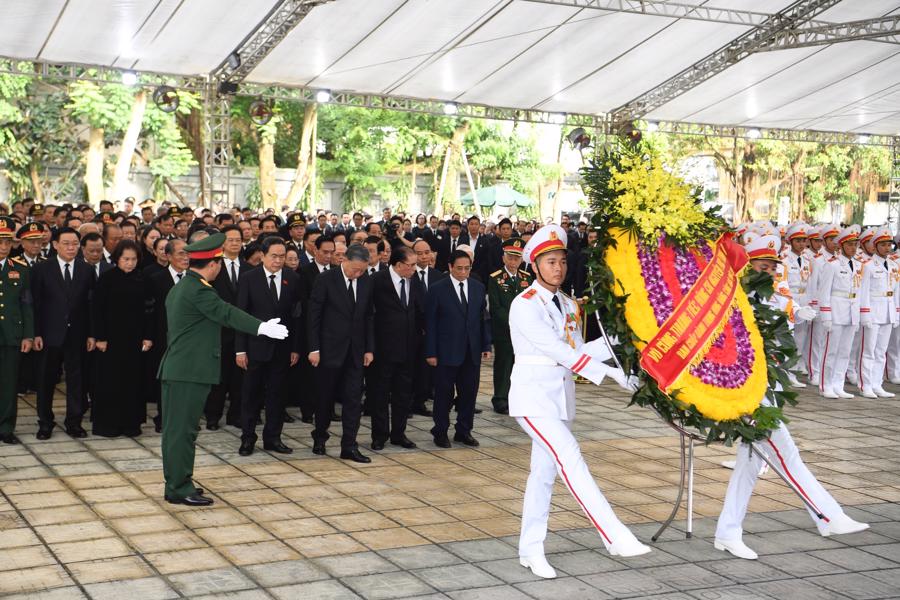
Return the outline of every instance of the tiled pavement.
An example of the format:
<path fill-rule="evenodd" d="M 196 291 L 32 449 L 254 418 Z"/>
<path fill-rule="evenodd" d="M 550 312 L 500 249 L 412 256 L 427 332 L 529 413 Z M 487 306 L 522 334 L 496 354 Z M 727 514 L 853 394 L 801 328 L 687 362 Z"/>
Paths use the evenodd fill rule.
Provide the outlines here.
<path fill-rule="evenodd" d="M 804 392 L 800 406 L 790 410 L 792 433 L 813 471 L 855 518 L 873 523 L 870 532 L 832 538 L 819 537 L 796 497 L 771 473 L 759 481 L 746 524 L 746 542 L 762 554 L 759 562 L 736 560 L 712 549 L 712 533 L 730 472 L 718 465 L 734 452 L 724 447 L 699 448 L 697 455 L 694 538 L 684 540 L 684 521 L 677 521 L 648 556 L 625 560 L 609 557 L 570 495 L 557 485 L 546 551 L 561 577 L 552 581 L 538 580 L 516 563 L 516 540 L 529 456 L 528 439 L 512 420 L 489 412 L 489 384 L 483 386 L 475 432 L 481 448 L 436 449 L 430 442 L 428 419 L 412 418 L 410 437 L 422 447 L 412 451 L 389 449 L 375 455 L 371 465 L 356 465 L 335 459 L 336 447 L 329 445 L 330 457 L 312 457 L 308 425 L 288 425 L 284 441 L 296 449 L 286 460 L 261 451 L 248 458 L 238 456 L 238 432 L 231 428 L 200 434 L 196 479 L 217 501 L 212 509 L 191 509 L 169 505 L 162 500 L 159 436 L 150 431 L 137 439 L 71 439 L 57 429 L 51 441 L 36 442 L 33 396 L 21 401 L 19 433 L 25 445 L 0 447 L 0 595 L 15 598 L 149 600 L 177 598 L 438 598 L 470 599 L 569 598 L 887 598 L 900 596 L 900 400 L 824 401 Z M 594 475 L 619 515 L 646 542 L 669 511 L 678 475 L 677 438 L 643 409 L 630 408 L 614 386 L 578 386 L 579 413 L 575 428 Z M 363 428 L 359 440 L 368 441 L 368 429 Z"/>

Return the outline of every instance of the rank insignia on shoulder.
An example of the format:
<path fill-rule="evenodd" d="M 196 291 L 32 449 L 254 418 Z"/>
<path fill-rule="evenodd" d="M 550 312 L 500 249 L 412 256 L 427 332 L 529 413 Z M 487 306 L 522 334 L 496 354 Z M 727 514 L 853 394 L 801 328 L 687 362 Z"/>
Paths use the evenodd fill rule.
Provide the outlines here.
<path fill-rule="evenodd" d="M 204 285 L 211 288 L 214 287 L 209 282 L 202 278 L 200 278 L 200 282 Z"/>
<path fill-rule="evenodd" d="M 525 299 L 529 299 L 533 297 L 537 292 L 536 290 L 532 288 L 524 292 L 522 295 Z"/>
<path fill-rule="evenodd" d="M 22 266 L 28 267 L 29 266 L 27 262 L 19 257 L 11 258 L 11 262 L 13 262 Z"/>
<path fill-rule="evenodd" d="M 490 274 L 491 277 L 496 277 L 502 273 L 503 269 L 500 269 L 494 272 Z"/>

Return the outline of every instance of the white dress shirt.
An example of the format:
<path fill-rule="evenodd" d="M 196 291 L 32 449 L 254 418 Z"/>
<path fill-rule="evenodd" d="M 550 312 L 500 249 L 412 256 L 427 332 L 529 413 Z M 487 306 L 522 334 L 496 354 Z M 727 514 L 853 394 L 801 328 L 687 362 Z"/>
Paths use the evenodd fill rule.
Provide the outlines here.
<path fill-rule="evenodd" d="M 462 301 L 462 298 L 460 294 L 460 284 L 462 284 L 466 299 L 467 304 L 469 300 L 468 279 L 460 281 L 451 275 L 451 279 L 453 286 L 454 291 L 460 301 Z"/>
<path fill-rule="evenodd" d="M 234 285 L 238 284 L 240 276 L 240 263 L 239 258 L 232 259 L 225 257 L 223 259 L 225 271 L 228 278 Z M 237 279 L 232 279 L 232 265 L 234 269 L 234 274 Z"/>
<path fill-rule="evenodd" d="M 324 265 L 320 264 L 317 262 L 313 261 L 316 265 L 319 271 L 319 273 L 323 273 L 329 269 L 329 265 Z"/>
<path fill-rule="evenodd" d="M 391 279 L 396 292 L 399 299 L 401 292 L 401 281 L 405 281 L 406 298 L 408 303 L 409 299 L 410 289 L 410 283 L 409 279 L 405 279 L 399 276 L 396 272 L 392 266 L 389 269 Z"/>
<path fill-rule="evenodd" d="M 172 278 L 174 283 L 176 284 L 182 279 L 184 271 L 180 272 L 176 270 L 170 265 L 167 268 Z"/>
<path fill-rule="evenodd" d="M 423 284 L 427 292 L 429 282 L 428 284 L 429 278 L 429 267 L 427 266 L 423 268 L 417 267 L 416 275 Z M 424 278 L 422 277 L 424 273 Z"/>
<path fill-rule="evenodd" d="M 281 292 L 282 278 L 282 271 L 270 272 L 263 267 L 266 283 L 267 288 L 270 286 L 271 276 L 274 275 L 274 280 L 276 288 L 276 296 L 280 299 Z"/>

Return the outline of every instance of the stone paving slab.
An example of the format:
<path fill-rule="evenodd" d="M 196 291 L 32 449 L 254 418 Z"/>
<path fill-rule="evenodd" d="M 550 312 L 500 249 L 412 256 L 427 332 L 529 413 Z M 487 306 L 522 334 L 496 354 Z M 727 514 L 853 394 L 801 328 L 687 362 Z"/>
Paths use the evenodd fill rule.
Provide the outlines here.
<path fill-rule="evenodd" d="M 199 434 L 196 479 L 217 502 L 210 510 L 167 505 L 161 498 L 160 439 L 149 427 L 136 439 L 69 438 L 58 429 L 48 442 L 34 439 L 34 396 L 20 398 L 20 446 L 0 446 L 0 597 L 49 600 L 85 599 L 148 600 L 173 598 L 288 599 L 567 599 L 571 598 L 746 599 L 900 598 L 900 400 L 855 399 L 838 406 L 803 391 L 800 406 L 788 410 L 791 430 L 807 464 L 854 518 L 871 523 L 869 532 L 821 538 L 799 500 L 771 473 L 760 479 L 745 524 L 745 541 L 760 553 L 760 561 L 742 561 L 712 548 L 715 523 L 730 472 L 720 466 L 735 450 L 718 446 L 696 448 L 693 537 L 687 540 L 684 508 L 648 555 L 627 559 L 611 557 L 575 502 L 559 482 L 555 488 L 545 552 L 560 578 L 541 581 L 517 563 L 518 526 L 530 452 L 529 440 L 512 419 L 490 412 L 490 372 L 484 369 L 475 434 L 483 444 L 478 448 L 437 449 L 430 443 L 431 420 L 417 416 L 410 420 L 409 435 L 420 447 L 412 451 L 389 447 L 378 454 L 367 448 L 369 429 L 365 420 L 358 439 L 374 462 L 362 466 L 338 460 L 332 447 L 327 458 L 312 455 L 308 424 L 286 425 L 284 442 L 296 449 L 293 455 L 273 456 L 259 449 L 250 457 L 237 456 L 240 432 L 229 426 Z M 576 433 L 589 466 L 620 517 L 647 543 L 671 509 L 678 479 L 677 441 L 670 429 L 639 409 L 625 409 L 626 400 L 613 386 L 580 386 Z M 65 411 L 62 393 L 56 399 L 60 414 Z"/>

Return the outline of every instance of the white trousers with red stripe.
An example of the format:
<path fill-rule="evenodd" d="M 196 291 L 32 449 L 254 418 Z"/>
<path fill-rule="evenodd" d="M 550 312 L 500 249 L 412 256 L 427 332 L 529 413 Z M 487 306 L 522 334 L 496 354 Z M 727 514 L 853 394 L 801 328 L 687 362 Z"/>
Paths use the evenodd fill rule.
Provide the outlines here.
<path fill-rule="evenodd" d="M 871 328 L 861 328 L 864 332 L 864 343 L 861 348 L 859 387 L 861 391 L 867 391 L 882 389 L 884 379 L 886 355 L 893 328 L 891 323 L 875 325 Z"/>
<path fill-rule="evenodd" d="M 886 378 L 896 380 L 900 379 L 900 328 L 894 328 L 891 334 L 887 350 L 886 369 Z"/>
<path fill-rule="evenodd" d="M 633 534 L 616 516 L 594 480 L 581 454 L 579 445 L 570 430 L 571 422 L 553 418 L 537 417 L 516 417 L 517 421 L 532 439 L 531 465 L 524 498 L 522 525 L 519 546 L 519 556 L 543 555 L 553 487 L 558 474 L 599 534 L 604 545 L 608 548 L 615 542 L 624 538 L 634 538 Z"/>
<path fill-rule="evenodd" d="M 810 347 L 811 328 L 811 323 L 801 321 L 795 323 L 793 333 L 799 357 L 797 364 L 794 370 L 804 372 L 808 374 L 808 359 Z"/>
<path fill-rule="evenodd" d="M 829 520 L 843 513 L 841 507 L 816 479 L 803 462 L 790 434 L 785 426 L 781 426 L 773 432 L 769 440 L 755 443 L 755 447 L 761 451 L 768 459 L 798 490 L 803 496 L 825 516 L 826 520 L 820 520 L 807 506 L 807 509 L 821 534 Z M 740 540 L 742 536 L 742 525 L 760 469 L 764 463 L 761 458 L 750 452 L 749 445 L 742 443 L 738 449 L 735 467 L 729 482 L 723 507 L 717 523 L 716 538 L 729 541 Z"/>
<path fill-rule="evenodd" d="M 856 327 L 855 325 L 843 325 L 833 324 L 830 332 L 825 334 L 825 351 L 822 357 L 822 366 L 819 373 L 820 391 L 835 391 L 844 389 L 844 383 L 849 363 L 852 345 Z"/>

